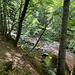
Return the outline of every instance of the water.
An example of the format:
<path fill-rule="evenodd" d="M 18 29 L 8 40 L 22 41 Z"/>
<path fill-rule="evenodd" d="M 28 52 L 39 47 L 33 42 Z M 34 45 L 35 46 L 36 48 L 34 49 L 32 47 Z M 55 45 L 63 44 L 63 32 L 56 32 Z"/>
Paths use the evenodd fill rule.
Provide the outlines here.
<path fill-rule="evenodd" d="M 43 41 L 43 40 L 40 40 L 36 48 L 39 49 L 40 52 L 48 52 L 49 53 L 51 52 L 52 56 L 50 54 L 49 57 L 45 59 L 46 64 L 49 65 L 50 68 L 52 67 L 52 70 L 56 70 L 56 66 L 55 65 L 53 65 L 53 67 L 51 66 L 50 65 L 52 65 L 54 61 L 54 64 L 57 64 L 57 60 L 56 60 L 58 56 L 58 52 L 59 52 L 59 42 L 54 41 L 54 42 Z M 75 63 L 74 57 L 75 58 L 75 55 L 73 53 L 70 53 L 70 52 L 66 52 L 66 65 L 67 65 L 67 69 L 69 72 L 72 72 L 72 69 L 73 69 L 73 64 Z M 28 37 L 29 40 L 30 40 L 30 42 L 35 44 L 37 42 L 37 38 L 36 37 Z M 66 75 L 68 75 L 67 73 Z M 51 63 L 48 62 L 51 62 Z M 52 59 L 51 59 L 52 58 Z M 52 64 L 51 63 L 52 63 Z"/>

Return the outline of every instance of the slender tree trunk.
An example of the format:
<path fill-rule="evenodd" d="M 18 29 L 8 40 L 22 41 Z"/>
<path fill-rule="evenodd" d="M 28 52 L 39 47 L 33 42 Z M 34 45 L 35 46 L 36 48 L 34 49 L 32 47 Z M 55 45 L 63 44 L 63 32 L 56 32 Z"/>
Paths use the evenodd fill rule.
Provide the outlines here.
<path fill-rule="evenodd" d="M 15 23 L 15 17 L 19 9 L 15 12 L 15 13 L 13 22 L 8 34 L 9 35 L 10 35 L 14 27 L 18 22 Z"/>
<path fill-rule="evenodd" d="M 20 8 L 19 12 L 19 16 L 18 21 L 19 22 L 21 16 L 22 8 L 23 0 L 21 0 Z M 13 24 L 10 30 L 9 31 L 8 35 L 10 35 L 12 31 L 14 26 L 15 26 L 14 21 L 15 23 L 15 18 L 17 11 L 14 16 L 13 23 Z"/>
<path fill-rule="evenodd" d="M 3 31 L 3 22 L 2 11 L 2 7 L 1 6 L 2 0 L 0 0 L 0 30 L 2 35 Z"/>
<path fill-rule="evenodd" d="M 1 0 L 0 1 L 0 33 L 1 31 L 1 26 L 2 28 L 1 24 L 2 26 L 1 21 L 1 13 L 2 15 L 1 10 Z"/>
<path fill-rule="evenodd" d="M 4 32 L 3 27 L 3 15 L 1 13 L 1 31 L 2 37 Z"/>
<path fill-rule="evenodd" d="M 19 13 L 19 18 L 20 20 L 22 8 L 23 0 L 21 0 L 20 8 Z"/>
<path fill-rule="evenodd" d="M 27 10 L 28 5 L 30 0 L 26 0 L 22 14 L 22 15 L 19 21 L 18 28 L 17 36 L 14 43 L 14 47 L 15 45 L 16 47 L 19 40 L 22 28 L 22 23 Z"/>
<path fill-rule="evenodd" d="M 33 51 L 37 45 L 45 31 L 46 31 L 46 29 L 49 24 L 46 24 L 44 29 L 41 34 L 39 38 L 34 46 L 30 51 L 32 51 L 33 53 Z M 52 21 L 53 17 L 52 17 L 49 22 L 50 23 Z"/>
<path fill-rule="evenodd" d="M 3 26 L 4 30 L 4 34 L 2 35 L 6 36 L 7 30 L 7 25 L 6 21 L 7 11 L 7 4 L 6 0 L 3 0 L 3 11 L 4 17 L 3 15 L 4 23 L 4 28 Z"/>
<path fill-rule="evenodd" d="M 59 54 L 58 63 L 57 74 L 55 75 L 65 75 L 65 55 L 66 53 L 65 48 L 66 44 L 65 46 L 66 37 L 67 29 L 68 15 L 69 9 L 69 4 L 70 0 L 64 0 L 63 13 L 62 23 L 61 36 L 60 45 L 59 50 Z"/>

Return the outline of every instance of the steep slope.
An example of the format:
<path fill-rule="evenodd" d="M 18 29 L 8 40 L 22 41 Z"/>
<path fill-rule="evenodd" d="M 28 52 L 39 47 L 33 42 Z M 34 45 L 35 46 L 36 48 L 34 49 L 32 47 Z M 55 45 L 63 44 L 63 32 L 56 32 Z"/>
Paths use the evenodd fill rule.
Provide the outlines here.
<path fill-rule="evenodd" d="M 29 59 L 28 61 L 29 57 L 25 57 L 23 56 L 25 52 L 26 53 L 24 49 L 24 51 L 20 48 L 16 48 L 11 44 L 9 42 L 5 42 L 1 39 L 1 35 L 0 38 L 0 66 L 2 62 L 3 63 L 5 61 L 12 61 L 13 63 L 12 67 L 14 68 L 12 69 L 18 68 L 19 70 L 19 72 L 14 72 L 14 70 L 8 73 L 10 74 L 7 75 L 13 75 L 11 74 L 18 75 L 29 75 L 27 74 L 32 75 L 39 75 L 36 70 L 35 70 L 33 65 L 32 65 L 30 60 Z M 24 57 L 24 58 L 23 59 L 23 57 Z M 30 57 L 30 59 L 31 59 L 31 58 Z"/>

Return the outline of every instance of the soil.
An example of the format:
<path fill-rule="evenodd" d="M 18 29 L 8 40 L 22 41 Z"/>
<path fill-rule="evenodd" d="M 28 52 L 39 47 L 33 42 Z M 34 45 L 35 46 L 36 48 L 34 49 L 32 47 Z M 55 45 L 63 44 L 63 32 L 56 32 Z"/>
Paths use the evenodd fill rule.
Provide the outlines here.
<path fill-rule="evenodd" d="M 4 62 L 5 61 L 12 61 L 13 62 L 13 66 L 12 64 L 13 69 L 18 68 L 20 69 L 20 72 L 19 73 L 15 73 L 13 71 L 8 73 L 10 74 L 8 75 L 13 75 L 13 72 L 14 74 L 15 75 L 39 75 L 39 73 L 35 70 L 33 65 L 31 64 L 32 60 L 35 60 L 35 58 L 32 58 L 23 54 L 27 53 L 26 52 L 26 50 L 22 50 L 21 47 L 15 48 L 17 47 L 12 46 L 14 45 L 9 43 L 10 42 L 4 41 L 1 39 L 3 37 L 0 36 L 0 64 Z"/>

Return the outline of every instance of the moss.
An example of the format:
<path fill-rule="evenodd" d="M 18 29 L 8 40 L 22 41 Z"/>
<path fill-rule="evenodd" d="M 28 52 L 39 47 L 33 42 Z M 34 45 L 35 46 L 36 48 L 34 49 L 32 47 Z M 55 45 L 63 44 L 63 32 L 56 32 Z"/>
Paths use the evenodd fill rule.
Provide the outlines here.
<path fill-rule="evenodd" d="M 17 73 L 21 71 L 20 70 L 19 68 L 14 68 L 14 69 Z"/>
<path fill-rule="evenodd" d="M 26 69 L 25 71 L 25 75 L 30 75 L 28 71 Z"/>
<path fill-rule="evenodd" d="M 3 68 L 5 71 L 12 70 L 12 66 L 13 62 L 9 61 L 5 61 L 2 63 L 3 67 Z"/>
<path fill-rule="evenodd" d="M 52 70 L 48 70 L 45 66 L 42 66 L 41 71 L 40 69 L 41 75 L 55 75 L 55 74 Z"/>
<path fill-rule="evenodd" d="M 52 70 L 48 70 L 48 74 L 51 75 L 55 75 L 55 74 Z"/>
<path fill-rule="evenodd" d="M 43 75 L 49 75 L 48 72 L 49 71 L 45 68 L 43 66 L 40 70 L 40 74 Z"/>
<path fill-rule="evenodd" d="M 10 61 L 4 61 L 0 67 L 0 75 L 8 75 L 8 70 L 12 70 L 12 64 L 14 64 Z"/>
<path fill-rule="evenodd" d="M 8 72 L 4 70 L 0 70 L 0 75 L 8 75 Z"/>

